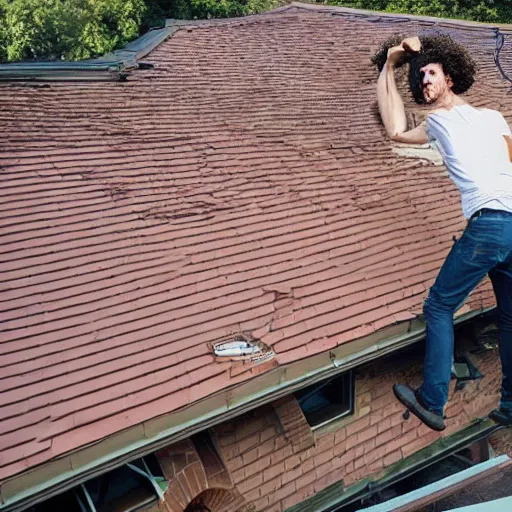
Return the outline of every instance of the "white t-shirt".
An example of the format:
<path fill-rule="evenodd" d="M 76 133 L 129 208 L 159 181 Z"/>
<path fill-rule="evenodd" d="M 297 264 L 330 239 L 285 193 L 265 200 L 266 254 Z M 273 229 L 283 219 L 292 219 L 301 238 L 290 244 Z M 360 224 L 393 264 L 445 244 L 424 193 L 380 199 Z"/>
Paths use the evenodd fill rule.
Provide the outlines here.
<path fill-rule="evenodd" d="M 454 106 L 451 110 L 442 110 L 432 113 L 427 117 L 426 128 L 429 141 L 435 145 L 440 152 L 451 177 L 461 193 L 463 214 L 469 219 L 474 213 L 482 208 L 498 209 L 512 212 L 512 165 L 510 161 L 507 144 L 502 135 L 511 135 L 511 130 L 500 112 L 489 109 L 477 109 L 467 104 Z"/>

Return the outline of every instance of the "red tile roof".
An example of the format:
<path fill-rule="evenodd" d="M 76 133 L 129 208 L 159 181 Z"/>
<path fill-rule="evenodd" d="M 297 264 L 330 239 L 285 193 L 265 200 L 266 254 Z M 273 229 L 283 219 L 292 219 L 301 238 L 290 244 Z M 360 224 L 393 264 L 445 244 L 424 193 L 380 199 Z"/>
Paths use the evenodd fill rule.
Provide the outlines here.
<path fill-rule="evenodd" d="M 432 22 L 323 13 L 295 7 L 282 12 L 243 19 L 184 26 L 146 57 L 156 69 L 135 71 L 125 83 L 0 84 L 0 120 L 1 298 L 0 479 L 200 399 L 220 389 L 251 378 L 251 372 L 229 374 L 231 363 L 214 361 L 210 343 L 240 332 L 250 332 L 274 349 L 280 365 L 313 355 L 418 314 L 427 290 L 452 243 L 452 236 L 464 227 L 457 193 L 442 168 L 394 153 L 375 114 L 376 73 L 368 59 L 382 40 L 395 31 L 411 34 L 432 27 Z M 481 66 L 479 80 L 468 98 L 479 106 L 500 107 L 510 119 L 512 102 L 493 62 L 494 33 L 487 28 L 445 26 L 474 50 Z M 490 288 L 486 285 L 473 295 L 472 307 L 491 304 Z"/>

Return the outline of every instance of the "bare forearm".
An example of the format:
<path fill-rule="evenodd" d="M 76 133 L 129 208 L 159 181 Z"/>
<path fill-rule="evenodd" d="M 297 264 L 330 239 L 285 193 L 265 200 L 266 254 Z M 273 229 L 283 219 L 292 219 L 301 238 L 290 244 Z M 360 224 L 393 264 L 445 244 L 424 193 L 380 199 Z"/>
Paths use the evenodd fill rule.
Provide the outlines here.
<path fill-rule="evenodd" d="M 398 91 L 396 84 L 393 65 L 388 62 L 384 66 L 380 74 L 377 84 L 377 91 L 378 105 L 381 117 L 387 132 L 390 137 L 394 137 L 398 134 L 405 132 L 407 128 L 407 124 L 405 110 L 403 101 Z"/>

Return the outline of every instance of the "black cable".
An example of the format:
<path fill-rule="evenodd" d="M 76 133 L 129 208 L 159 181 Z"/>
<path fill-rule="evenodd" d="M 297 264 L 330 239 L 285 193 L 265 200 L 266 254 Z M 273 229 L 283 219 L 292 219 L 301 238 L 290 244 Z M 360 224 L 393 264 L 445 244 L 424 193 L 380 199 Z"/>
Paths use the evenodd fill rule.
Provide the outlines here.
<path fill-rule="evenodd" d="M 501 33 L 499 28 L 495 28 L 496 42 L 494 53 L 494 61 L 503 78 L 512 83 L 512 79 L 505 73 L 501 65 L 500 60 L 500 53 L 504 45 L 505 41 L 504 34 Z"/>

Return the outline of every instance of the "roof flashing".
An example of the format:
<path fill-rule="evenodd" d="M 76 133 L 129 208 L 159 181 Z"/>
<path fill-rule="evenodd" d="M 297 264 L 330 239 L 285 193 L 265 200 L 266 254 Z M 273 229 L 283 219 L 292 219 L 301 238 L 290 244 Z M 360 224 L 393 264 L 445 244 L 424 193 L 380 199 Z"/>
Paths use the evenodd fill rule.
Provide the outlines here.
<path fill-rule="evenodd" d="M 157 29 L 152 29 L 148 32 L 123 48 L 95 59 L 73 62 L 69 61 L 43 62 L 37 61 L 0 64 L 0 81 L 123 81 L 127 79 L 131 72 L 137 69 L 144 70 L 154 68 L 150 62 L 138 62 L 176 31 L 177 28 L 164 27 Z"/>

